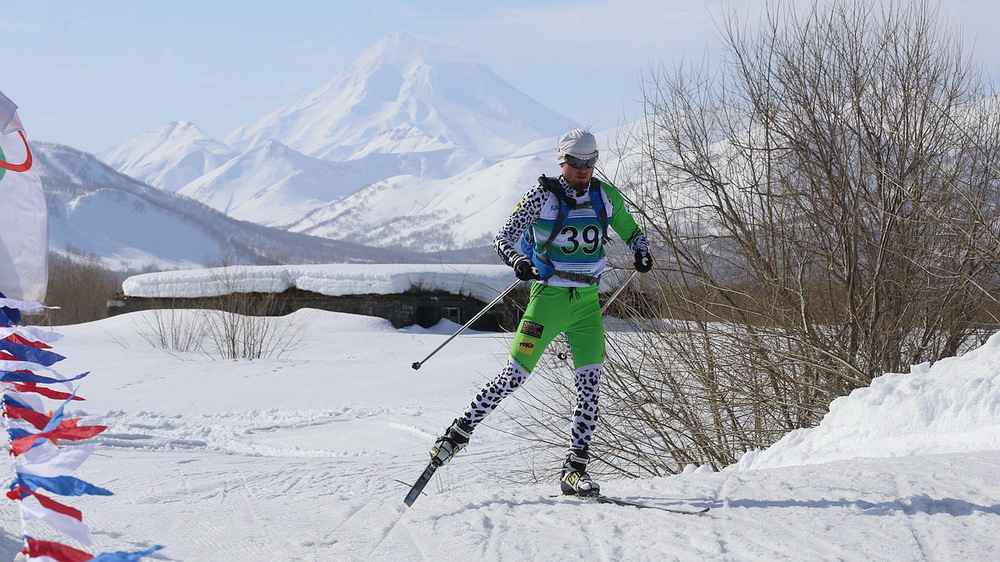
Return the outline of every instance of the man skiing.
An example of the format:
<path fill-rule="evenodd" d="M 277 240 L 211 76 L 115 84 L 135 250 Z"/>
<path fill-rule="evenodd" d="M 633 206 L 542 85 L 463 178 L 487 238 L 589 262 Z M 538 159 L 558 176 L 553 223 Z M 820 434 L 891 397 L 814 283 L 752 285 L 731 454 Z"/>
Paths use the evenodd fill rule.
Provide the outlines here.
<path fill-rule="evenodd" d="M 569 452 L 561 472 L 561 489 L 564 494 L 598 495 L 599 486 L 586 471 L 589 458 L 588 449 L 598 418 L 598 394 L 605 356 L 604 332 L 597 285 L 606 263 L 604 248 L 608 225 L 628 244 L 634 255 L 634 268 L 640 272 L 649 272 L 652 263 L 646 238 L 625 206 L 623 198 L 616 188 L 593 177 L 598 151 L 595 136 L 582 129 L 574 129 L 559 137 L 557 156 L 562 172 L 558 178 L 540 177 L 538 185 L 528 190 L 495 238 L 494 247 L 519 279 L 532 281 L 528 305 L 517 329 L 506 366 L 497 377 L 481 389 L 463 415 L 456 419 L 431 449 L 432 460 L 442 466 L 467 445 L 474 429 L 500 402 L 526 380 L 549 343 L 560 333 L 566 334 L 573 357 L 577 400 Z"/>

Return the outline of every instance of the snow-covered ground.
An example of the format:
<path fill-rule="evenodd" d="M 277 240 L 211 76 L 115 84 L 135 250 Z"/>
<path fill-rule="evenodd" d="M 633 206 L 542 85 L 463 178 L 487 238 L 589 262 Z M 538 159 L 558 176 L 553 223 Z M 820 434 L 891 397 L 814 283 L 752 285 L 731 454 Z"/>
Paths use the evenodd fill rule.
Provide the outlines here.
<path fill-rule="evenodd" d="M 690 516 L 592 503 L 557 496 L 556 465 L 541 467 L 504 412 L 487 419 L 466 451 L 439 471 L 413 508 L 404 507 L 405 482 L 414 480 L 427 461 L 427 447 L 504 361 L 509 340 L 504 334 L 466 333 L 453 341 L 417 372 L 409 368 L 458 328 L 446 323 L 432 329 L 395 329 L 380 319 L 302 309 L 286 319 L 305 337 L 297 349 L 282 358 L 242 362 L 213 360 L 200 353 L 153 349 L 142 335 L 155 312 L 137 313 L 56 329 L 67 336 L 54 349 L 68 358 L 58 365 L 62 374 L 91 371 L 79 390 L 86 399 L 71 413 L 111 427 L 96 439 L 102 445 L 77 476 L 115 492 L 116 496 L 71 498 L 82 509 L 97 541 L 89 551 L 140 550 L 157 543 L 167 546 L 149 559 L 187 561 L 400 560 L 996 560 L 1000 555 L 1000 336 L 966 356 L 915 368 L 912 374 L 888 375 L 836 402 L 820 427 L 791 434 L 774 446 L 720 473 L 697 468 L 679 476 L 638 480 L 603 480 L 606 494 L 667 506 L 711 507 L 707 516 Z M 14 501 L 0 501 L 0 560 L 12 559 L 20 548 L 21 526 Z M 34 537 L 70 541 L 32 522 Z M 540 473 L 541 483 L 516 482 L 510 474 Z M 541 389 L 533 378 L 520 392 Z"/>

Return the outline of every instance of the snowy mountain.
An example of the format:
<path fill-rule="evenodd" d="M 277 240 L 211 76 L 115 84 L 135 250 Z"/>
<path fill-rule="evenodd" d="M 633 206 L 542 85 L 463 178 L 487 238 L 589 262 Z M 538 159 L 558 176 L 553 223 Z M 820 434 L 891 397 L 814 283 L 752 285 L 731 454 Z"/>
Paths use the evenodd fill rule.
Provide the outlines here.
<path fill-rule="evenodd" d="M 292 231 L 328 238 L 353 241 L 383 247 L 401 247 L 430 252 L 456 248 L 473 248 L 491 245 L 494 236 L 526 191 L 535 184 L 540 175 L 557 176 L 561 170 L 555 165 L 556 137 L 549 137 L 529 144 L 505 160 L 487 165 L 476 166 L 463 173 L 442 179 L 399 176 L 375 183 L 339 200 L 318 208 L 287 228 Z M 600 146 L 608 148 L 602 152 L 601 170 L 611 173 L 622 163 L 612 149 L 614 142 L 615 130 L 596 135 Z"/>
<path fill-rule="evenodd" d="M 374 168 L 317 159 L 304 155 L 277 141 L 272 140 L 250 149 L 182 187 L 178 193 L 204 203 L 233 218 L 273 227 L 284 228 L 298 221 L 313 209 L 337 200 L 380 178 Z"/>
<path fill-rule="evenodd" d="M 235 152 L 223 143 L 212 138 L 192 123 L 184 121 L 165 125 L 98 154 L 100 160 L 120 172 L 149 185 L 173 192 L 178 191 L 181 187 L 213 170 L 235 156 Z"/>
<path fill-rule="evenodd" d="M 441 260 L 439 256 L 422 255 L 409 252 L 374 248 L 287 232 L 233 219 L 193 200 L 153 188 L 114 171 L 91 155 L 60 145 L 39 142 L 32 145 L 36 163 L 45 188 L 50 224 L 50 249 L 58 253 L 93 255 L 103 258 L 108 267 L 120 270 L 154 268 L 196 267 L 221 262 L 255 264 L 337 262 L 424 262 Z"/>
<path fill-rule="evenodd" d="M 554 135 L 572 126 L 572 121 L 536 102 L 500 78 L 487 67 L 473 61 L 449 44 L 427 40 L 405 33 L 394 33 L 381 41 L 333 79 L 309 95 L 244 126 L 226 137 L 225 143 L 240 151 L 275 139 L 309 156 L 339 161 L 357 160 L 373 154 L 418 156 L 423 163 L 419 176 L 442 177 L 460 172 L 480 159 L 500 159 L 541 137 Z M 416 169 L 411 161 L 402 173 L 414 173 Z"/>
<path fill-rule="evenodd" d="M 492 238 L 521 197 L 546 167 L 541 156 L 524 156 L 444 179 L 434 179 L 400 176 L 384 180 L 364 188 L 340 200 L 318 208 L 290 227 L 289 230 L 332 239 L 348 239 L 370 245 L 390 247 L 419 247 L 425 251 L 436 251 L 492 244 Z"/>

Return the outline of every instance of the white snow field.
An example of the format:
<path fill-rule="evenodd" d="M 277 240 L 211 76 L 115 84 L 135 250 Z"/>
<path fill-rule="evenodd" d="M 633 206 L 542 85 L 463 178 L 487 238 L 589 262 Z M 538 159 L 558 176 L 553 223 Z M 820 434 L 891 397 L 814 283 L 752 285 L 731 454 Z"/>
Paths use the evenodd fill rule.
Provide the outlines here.
<path fill-rule="evenodd" d="M 602 481 L 605 494 L 666 506 L 711 507 L 708 515 L 692 516 L 593 503 L 557 495 L 557 461 L 538 467 L 540 458 L 556 459 L 563 451 L 538 452 L 520 439 L 507 412 L 497 412 L 480 427 L 467 450 L 438 472 L 414 507 L 404 507 L 405 481 L 414 481 L 427 462 L 427 448 L 506 358 L 508 335 L 464 332 L 416 372 L 409 367 L 444 341 L 458 326 L 446 322 L 433 329 L 394 329 L 381 319 L 303 309 L 285 319 L 305 338 L 285 357 L 251 361 L 214 360 L 201 353 L 154 349 L 144 338 L 157 312 L 137 313 L 55 329 L 67 337 L 53 347 L 68 358 L 58 365 L 64 375 L 91 370 L 78 391 L 86 400 L 67 413 L 110 428 L 95 439 L 101 446 L 76 475 L 116 493 L 111 497 L 70 498 L 82 510 L 96 540 L 89 552 L 167 547 L 147 559 L 185 561 L 494 560 L 997 560 L 1000 554 L 1000 335 L 968 355 L 878 378 L 872 386 L 837 400 L 820 427 L 791 434 L 764 452 L 747 454 L 739 464 L 721 472 L 693 468 L 680 475 L 654 479 Z M 0 501 L 0 560 L 13 559 L 20 548 L 21 526 L 14 501 Z M 28 531 L 35 537 L 73 542 L 33 521 Z M 520 483 L 507 476 L 536 470 L 541 483 Z M 533 378 L 520 392 L 545 392 Z M 508 399 L 508 413 L 517 416 L 517 407 Z"/>

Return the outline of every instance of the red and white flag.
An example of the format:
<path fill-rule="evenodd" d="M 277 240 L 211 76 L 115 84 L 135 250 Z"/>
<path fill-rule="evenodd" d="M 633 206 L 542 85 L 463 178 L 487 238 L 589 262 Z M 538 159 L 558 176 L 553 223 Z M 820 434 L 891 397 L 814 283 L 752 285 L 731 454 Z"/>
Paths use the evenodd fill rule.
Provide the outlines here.
<path fill-rule="evenodd" d="M 21 121 L 16 113 L 17 106 L 0 91 L 0 201 L 4 201 L 0 208 L 0 267 L 0 293 L 11 299 L 40 303 L 44 300 L 47 284 L 48 223 L 46 206 L 42 186 Z"/>

